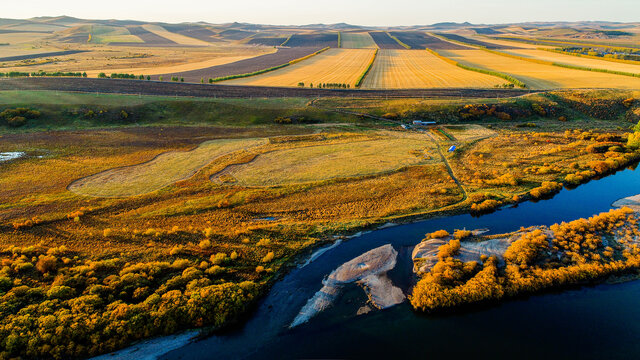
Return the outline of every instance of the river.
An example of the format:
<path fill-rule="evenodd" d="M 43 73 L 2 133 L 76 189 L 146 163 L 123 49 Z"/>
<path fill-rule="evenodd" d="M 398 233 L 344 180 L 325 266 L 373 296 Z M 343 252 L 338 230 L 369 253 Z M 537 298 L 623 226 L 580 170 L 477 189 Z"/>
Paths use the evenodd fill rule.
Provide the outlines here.
<path fill-rule="evenodd" d="M 522 226 L 545 225 L 587 217 L 610 209 L 613 201 L 640 193 L 640 170 L 627 169 L 602 179 L 593 181 L 571 190 L 565 189 L 551 199 L 538 202 L 528 202 L 479 217 L 462 215 L 433 219 L 377 230 L 346 241 L 328 250 L 306 266 L 295 269 L 274 285 L 247 322 L 225 333 L 194 342 L 165 354 L 162 359 L 277 359 L 322 358 L 374 359 L 383 358 L 431 358 L 468 356 L 502 358 L 630 358 L 640 355 L 640 307 L 637 300 L 640 295 L 640 281 L 612 285 L 604 284 L 506 301 L 501 304 L 479 309 L 460 311 L 447 315 L 424 315 L 414 313 L 406 302 L 388 309 L 357 315 L 357 311 L 368 299 L 357 285 L 347 286 L 334 305 L 306 323 L 289 330 L 289 325 L 301 308 L 322 286 L 322 279 L 342 264 L 370 250 L 390 243 L 399 254 L 397 265 L 389 274 L 392 281 L 406 292 L 412 285 L 410 252 L 426 233 L 441 230 L 487 228 L 494 234 L 514 231 Z"/>

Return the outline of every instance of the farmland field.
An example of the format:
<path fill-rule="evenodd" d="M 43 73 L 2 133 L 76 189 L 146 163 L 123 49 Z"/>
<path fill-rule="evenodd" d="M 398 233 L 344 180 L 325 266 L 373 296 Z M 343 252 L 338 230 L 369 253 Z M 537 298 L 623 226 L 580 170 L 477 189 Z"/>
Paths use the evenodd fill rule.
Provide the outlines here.
<path fill-rule="evenodd" d="M 640 74 L 640 62 L 637 64 L 625 63 L 591 58 L 575 56 L 568 54 L 563 54 L 542 50 L 519 49 L 517 50 L 509 50 L 505 52 L 524 57 L 529 58 L 582 67 L 624 72 L 631 73 Z"/>
<path fill-rule="evenodd" d="M 232 183 L 242 186 L 279 186 L 287 184 L 314 182 L 338 178 L 344 178 L 378 174 L 396 170 L 403 167 L 431 162 L 434 150 L 434 145 L 426 135 L 391 134 L 381 139 L 360 141 L 353 141 L 348 143 L 326 144 L 274 151 L 259 155 L 252 161 L 246 164 L 234 165 L 217 176 L 233 177 Z"/>
<path fill-rule="evenodd" d="M 442 40 L 436 37 L 430 35 L 423 32 L 416 31 L 414 32 L 391 32 L 391 34 L 399 39 L 399 40 L 408 45 L 413 49 L 423 49 L 428 48 L 433 50 L 448 49 L 466 49 L 466 47 L 450 42 Z"/>
<path fill-rule="evenodd" d="M 349 84 L 351 88 L 355 87 L 355 84 L 360 75 L 364 72 L 375 50 L 371 49 L 330 49 L 322 53 L 311 58 L 278 70 L 255 76 L 232 80 L 224 82 L 225 84 L 242 85 L 277 86 L 287 86 L 292 87 L 302 83 L 306 85 L 323 83 L 328 84 Z"/>
<path fill-rule="evenodd" d="M 443 60 L 424 50 L 381 50 L 378 55 L 370 72 L 363 82 L 362 88 L 371 89 L 423 88 L 454 87 L 492 87 L 506 82 L 499 78 L 462 69 Z"/>
<path fill-rule="evenodd" d="M 135 36 L 141 40 L 145 45 L 152 46 L 159 46 L 174 45 L 178 43 L 164 37 L 156 34 L 146 29 L 141 26 L 132 26 L 127 28 L 130 34 Z M 125 41 L 116 41 L 111 43 L 111 45 L 122 45 L 120 46 L 132 45 L 139 46 L 136 41 L 130 40 Z"/>
<path fill-rule="evenodd" d="M 319 50 L 318 48 L 279 48 L 277 52 L 263 55 L 227 64 L 210 67 L 196 70 L 165 74 L 165 76 L 177 76 L 184 77 L 186 82 L 199 82 L 203 79 L 214 78 L 232 75 L 250 73 L 268 68 L 285 64 L 291 61 L 311 54 Z"/>
<path fill-rule="evenodd" d="M 168 31 L 159 25 L 154 25 L 149 24 L 141 26 L 146 30 L 150 32 L 174 42 L 178 44 L 184 45 L 199 46 L 209 46 L 210 43 L 194 38 L 179 34 Z"/>
<path fill-rule="evenodd" d="M 437 34 L 447 39 L 456 41 L 473 45 L 480 46 L 490 49 L 516 49 L 518 48 L 516 44 L 496 43 L 486 42 L 472 38 L 462 36 L 454 34 L 445 33 Z"/>
<path fill-rule="evenodd" d="M 385 32 L 368 32 L 380 49 L 406 49 L 392 38 Z"/>
<path fill-rule="evenodd" d="M 255 37 L 250 39 L 247 43 L 251 45 L 257 45 L 274 46 L 278 46 L 280 45 L 288 39 L 285 37 Z"/>
<path fill-rule="evenodd" d="M 296 34 L 292 35 L 290 39 L 284 44 L 288 47 L 315 47 L 319 48 L 332 47 L 337 47 L 338 43 L 338 35 L 337 31 L 332 33 L 304 34 Z"/>
<path fill-rule="evenodd" d="M 499 55 L 480 50 L 442 50 L 441 54 L 461 63 L 472 66 L 509 74 L 522 81 L 530 87 L 534 89 L 575 88 L 610 88 L 633 89 L 640 88 L 640 78 L 564 68 L 550 65 L 540 64 Z"/>
<path fill-rule="evenodd" d="M 341 48 L 351 49 L 374 48 L 378 48 L 375 42 L 369 33 L 364 32 L 364 33 L 343 32 L 341 35 Z"/>

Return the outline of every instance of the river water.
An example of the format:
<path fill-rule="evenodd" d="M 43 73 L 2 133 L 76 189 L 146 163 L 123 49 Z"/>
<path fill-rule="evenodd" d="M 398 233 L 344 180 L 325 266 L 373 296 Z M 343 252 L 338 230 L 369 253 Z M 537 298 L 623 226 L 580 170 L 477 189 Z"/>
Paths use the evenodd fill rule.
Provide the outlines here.
<path fill-rule="evenodd" d="M 538 202 L 529 202 L 479 217 L 464 215 L 433 219 L 377 230 L 346 241 L 328 250 L 306 266 L 295 269 L 274 285 L 247 322 L 225 333 L 194 342 L 164 355 L 163 359 L 299 359 L 342 358 L 354 359 L 403 358 L 432 358 L 470 356 L 485 358 L 578 358 L 587 359 L 640 358 L 640 281 L 611 285 L 600 285 L 506 301 L 502 304 L 445 315 L 424 315 L 414 313 L 406 302 L 388 309 L 357 315 L 357 310 L 368 300 L 358 285 L 347 286 L 334 305 L 302 325 L 289 330 L 289 325 L 301 308 L 322 286 L 322 280 L 334 269 L 365 252 L 386 244 L 392 244 L 399 254 L 397 266 L 388 274 L 393 282 L 407 292 L 412 285 L 410 252 L 426 233 L 441 230 L 488 228 L 494 234 L 514 231 L 522 226 L 545 225 L 587 217 L 610 209 L 613 201 L 640 193 L 640 170 L 627 169 L 602 179 L 592 181 L 572 190 L 564 189 L 552 199 Z"/>

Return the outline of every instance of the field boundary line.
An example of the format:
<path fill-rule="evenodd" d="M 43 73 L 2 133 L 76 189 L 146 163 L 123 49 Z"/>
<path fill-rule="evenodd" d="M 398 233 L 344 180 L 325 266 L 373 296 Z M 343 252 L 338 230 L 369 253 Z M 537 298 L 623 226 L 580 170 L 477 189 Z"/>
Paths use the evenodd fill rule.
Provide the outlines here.
<path fill-rule="evenodd" d="M 338 43 L 337 48 L 342 48 L 342 38 L 341 33 L 342 32 L 338 31 Z"/>
<path fill-rule="evenodd" d="M 448 63 L 454 65 L 463 69 L 501 78 L 509 82 L 514 85 L 524 89 L 528 87 L 527 84 L 516 78 L 508 74 L 495 71 L 478 68 L 462 64 L 454 60 L 444 56 L 438 53 L 434 50 L 426 48 L 426 52 L 427 51 L 435 56 Z"/>
<path fill-rule="evenodd" d="M 607 61 L 611 62 L 622 63 L 640 66 L 640 61 L 637 61 L 621 59 L 602 57 L 595 56 L 578 53 L 565 52 L 565 51 L 554 49 L 541 48 L 537 48 L 537 50 L 540 50 L 555 53 L 572 56 Z"/>
<path fill-rule="evenodd" d="M 371 70 L 376 59 L 379 51 L 379 49 L 375 49 L 374 53 L 365 70 L 364 71 L 357 80 L 355 84 L 355 88 L 359 88 L 362 84 L 364 80 Z"/>
<path fill-rule="evenodd" d="M 571 69 L 575 70 L 597 72 L 624 76 L 635 77 L 640 78 L 640 73 L 633 73 L 621 71 L 598 68 L 594 68 L 579 66 L 544 60 L 539 59 L 535 59 L 517 55 L 512 54 L 500 51 L 488 49 L 478 45 L 478 49 L 497 55 L 513 58 L 519 60 L 546 65 L 559 67 Z"/>
<path fill-rule="evenodd" d="M 280 46 L 286 46 L 286 45 L 291 39 L 294 34 L 292 34 L 290 35 L 289 36 L 283 43 L 282 42 Z"/>
<path fill-rule="evenodd" d="M 259 75 L 286 67 L 300 62 L 308 59 L 312 57 L 330 49 L 330 47 L 326 47 L 313 53 L 297 59 L 292 60 L 287 63 L 272 67 L 264 69 L 249 73 L 232 75 L 215 78 L 209 80 L 209 83 L 215 83 L 230 80 L 249 77 Z"/>
<path fill-rule="evenodd" d="M 409 50 L 413 48 L 407 44 L 403 42 L 398 38 L 395 36 L 391 35 L 391 33 L 387 32 L 386 33 L 387 35 L 393 39 L 400 45 L 406 49 Z"/>
<path fill-rule="evenodd" d="M 480 45 L 470 44 L 453 40 L 449 41 L 454 42 L 493 54 L 513 58 L 519 60 L 546 65 L 566 68 L 575 70 L 596 72 L 640 78 L 640 73 L 635 73 L 597 68 L 593 68 L 574 65 L 567 64 L 545 60 L 529 58 L 527 57 L 511 54 L 506 52 L 489 49 Z"/>
<path fill-rule="evenodd" d="M 572 42 L 563 40 L 557 40 L 534 38 L 528 39 L 519 37 L 509 36 L 500 36 L 495 39 L 524 43 L 538 45 L 557 46 L 555 44 L 560 44 L 582 46 L 600 47 L 609 48 L 624 48 L 639 49 L 640 47 L 635 47 L 627 45 L 621 46 L 614 46 L 605 44 Z"/>

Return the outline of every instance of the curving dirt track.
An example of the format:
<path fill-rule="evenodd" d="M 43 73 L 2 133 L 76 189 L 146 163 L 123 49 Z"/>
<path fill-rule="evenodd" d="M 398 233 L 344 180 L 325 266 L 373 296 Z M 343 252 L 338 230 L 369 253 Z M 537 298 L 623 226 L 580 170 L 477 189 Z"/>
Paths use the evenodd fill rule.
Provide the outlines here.
<path fill-rule="evenodd" d="M 381 99 L 390 98 L 502 98 L 520 96 L 531 92 L 527 90 L 513 89 L 473 89 L 451 88 L 379 90 L 337 90 L 323 89 L 245 86 L 195 84 L 149 81 L 113 79 L 69 78 L 27 77 L 29 78 L 0 78 L 0 90 L 47 90 L 98 93 L 198 97 L 241 98 L 277 98 L 292 97 L 315 98 L 340 97 L 347 98 L 377 98 Z"/>

